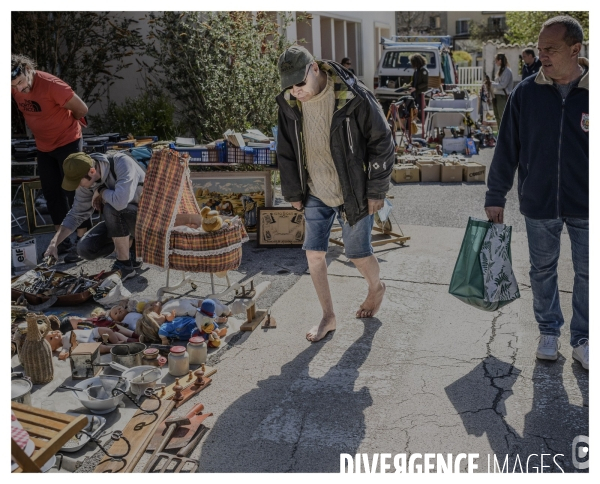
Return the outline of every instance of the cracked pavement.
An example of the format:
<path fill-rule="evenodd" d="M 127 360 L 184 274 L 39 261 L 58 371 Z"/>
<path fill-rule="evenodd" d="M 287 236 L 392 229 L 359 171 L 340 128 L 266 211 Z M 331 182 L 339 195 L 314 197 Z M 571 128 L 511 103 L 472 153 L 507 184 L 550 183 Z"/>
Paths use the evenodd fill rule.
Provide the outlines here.
<path fill-rule="evenodd" d="M 374 319 L 356 320 L 353 314 L 366 295 L 366 285 L 338 246 L 330 247 L 327 259 L 338 328 L 322 342 L 311 344 L 304 339 L 305 332 L 320 318 L 320 310 L 309 274 L 304 274 L 271 308 L 278 322 L 277 330 L 257 330 L 241 343 L 230 343 L 234 351 L 220 352 L 219 373 L 203 402 L 216 416 L 209 433 L 193 455 L 200 458 L 200 472 L 340 472 L 339 454 L 407 453 L 480 454 L 478 472 L 487 472 L 488 455 L 510 472 L 524 470 L 530 454 L 529 473 L 540 467 L 540 454 L 552 454 L 544 457 L 545 472 L 577 472 L 572 463 L 571 444 L 576 435 L 588 435 L 588 374 L 571 356 L 568 326 L 573 277 L 568 236 L 564 235 L 559 268 L 559 285 L 565 319 L 559 361 L 551 362 L 535 360 L 538 332 L 532 309 L 526 233 L 513 193 L 507 205 L 508 223 L 513 224 L 512 263 L 520 285 L 521 299 L 490 314 L 468 306 L 448 294 L 448 286 L 468 216 L 482 217 L 484 185 L 455 185 L 456 197 L 446 198 L 448 184 L 392 185 L 394 213 L 410 241 L 402 248 L 376 247 L 387 291 L 382 308 Z M 423 205 L 420 219 L 429 223 L 414 223 L 412 213 L 421 201 Z M 457 212 L 468 212 L 455 224 Z M 489 158 L 476 160 L 489 164 Z"/>

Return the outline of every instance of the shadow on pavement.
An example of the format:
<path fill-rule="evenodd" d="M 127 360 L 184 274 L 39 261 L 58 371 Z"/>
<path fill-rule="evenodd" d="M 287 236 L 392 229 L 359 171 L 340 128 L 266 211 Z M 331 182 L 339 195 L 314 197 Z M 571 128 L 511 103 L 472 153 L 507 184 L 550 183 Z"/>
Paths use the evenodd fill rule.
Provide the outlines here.
<path fill-rule="evenodd" d="M 513 394 L 513 387 L 521 373 L 519 369 L 492 356 L 486 358 L 468 374 L 445 388 L 446 393 L 461 418 L 468 433 L 479 437 L 485 434 L 501 469 L 507 461 L 506 472 L 529 472 L 540 472 L 540 453 L 548 454 L 544 458 L 544 472 L 579 472 L 572 463 L 572 440 L 579 435 L 589 435 L 588 408 L 571 404 L 563 383 L 562 375 L 565 359 L 561 354 L 556 362 L 536 361 L 532 376 L 533 390 L 532 408 L 525 416 L 523 435 L 512 427 L 507 420 L 506 400 Z M 581 389 L 588 386 L 586 375 L 574 371 Z M 481 469 L 487 471 L 487 454 L 481 457 Z M 529 469 L 525 470 L 529 456 Z M 491 455 L 492 466 L 494 461 Z"/>
<path fill-rule="evenodd" d="M 320 378 L 309 376 L 309 364 L 320 351 L 328 351 L 329 337 L 321 342 L 311 344 L 291 361 L 281 368 L 281 373 L 258 382 L 257 387 L 245 394 L 226 409 L 216 422 L 207 437 L 200 457 L 199 472 L 339 472 L 340 453 L 355 454 L 365 435 L 364 410 L 373 404 L 369 389 L 365 387 L 355 391 L 354 386 L 359 374 L 359 369 L 369 355 L 374 337 L 381 324 L 377 318 L 366 320 L 363 332 L 336 363 Z M 222 461 L 228 462 L 227 467 L 223 467 Z"/>

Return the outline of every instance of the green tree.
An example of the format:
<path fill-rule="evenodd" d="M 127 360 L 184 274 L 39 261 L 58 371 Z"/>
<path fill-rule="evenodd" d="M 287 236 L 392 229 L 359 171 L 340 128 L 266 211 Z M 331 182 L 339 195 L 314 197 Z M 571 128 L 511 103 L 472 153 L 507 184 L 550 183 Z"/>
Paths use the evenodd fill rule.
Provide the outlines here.
<path fill-rule="evenodd" d="M 90 106 L 104 98 L 110 85 L 117 79 L 123 79 L 118 73 L 132 64 L 128 60 L 143 44 L 143 39 L 137 26 L 137 21 L 107 12 L 13 12 L 11 14 L 11 53 L 25 54 L 35 60 L 39 69 L 55 75 L 68 83 L 79 96 Z"/>
<path fill-rule="evenodd" d="M 501 24 L 494 24 L 490 26 L 487 20 L 479 22 L 471 20 L 469 23 L 469 29 L 470 39 L 482 43 L 488 41 L 508 42 L 505 36 L 506 31 Z"/>
<path fill-rule="evenodd" d="M 178 127 L 174 122 L 175 107 L 169 97 L 158 88 L 149 88 L 141 91 L 139 95 L 133 98 L 127 97 L 121 105 L 110 100 L 103 114 L 89 115 L 90 126 L 96 133 L 117 132 L 134 136 L 155 135 L 161 140 L 173 140 L 178 133 Z"/>
<path fill-rule="evenodd" d="M 506 12 L 506 22 L 508 29 L 506 36 L 507 40 L 512 43 L 524 44 L 531 43 L 537 43 L 537 39 L 542 26 L 545 21 L 555 16 L 562 15 L 568 15 L 576 19 L 582 26 L 584 33 L 584 41 L 589 39 L 589 11 L 563 12 L 558 12 L 520 11 L 518 12 Z"/>
<path fill-rule="evenodd" d="M 141 64 L 148 68 L 150 82 L 154 81 L 176 100 L 177 111 L 182 123 L 198 140 L 205 141 L 220 138 L 227 129 L 241 130 L 255 126 L 267 134 L 277 121 L 277 108 L 275 97 L 280 90 L 277 62 L 279 56 L 288 45 L 284 32 L 289 18 L 283 17 L 283 25 L 278 24 L 275 12 L 257 12 L 254 16 L 249 12 L 163 12 L 159 14 L 150 14 L 150 31 L 146 54 L 153 59 L 154 65 Z"/>

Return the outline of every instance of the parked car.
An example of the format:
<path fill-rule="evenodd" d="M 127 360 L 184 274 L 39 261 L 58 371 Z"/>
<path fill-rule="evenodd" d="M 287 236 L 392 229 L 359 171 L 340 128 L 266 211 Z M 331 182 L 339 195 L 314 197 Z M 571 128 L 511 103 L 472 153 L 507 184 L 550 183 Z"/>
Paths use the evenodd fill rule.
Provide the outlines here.
<path fill-rule="evenodd" d="M 383 54 L 378 65 L 378 86 L 375 90 L 375 95 L 386 111 L 390 103 L 397 100 L 407 92 L 401 87 L 410 84 L 414 69 L 410 63 L 410 57 L 415 54 L 421 54 L 427 61 L 427 69 L 429 73 L 429 87 L 440 89 L 447 85 L 456 84 L 455 69 L 449 50 L 451 37 L 447 36 L 434 37 L 430 36 L 400 37 L 396 36 L 391 39 L 381 38 L 381 44 L 383 48 Z"/>

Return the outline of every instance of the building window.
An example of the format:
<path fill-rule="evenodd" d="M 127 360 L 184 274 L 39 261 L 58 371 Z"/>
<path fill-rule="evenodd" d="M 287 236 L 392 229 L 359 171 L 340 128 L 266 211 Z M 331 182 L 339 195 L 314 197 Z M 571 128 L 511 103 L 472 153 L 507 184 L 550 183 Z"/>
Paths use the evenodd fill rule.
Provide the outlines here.
<path fill-rule="evenodd" d="M 441 27 L 441 19 L 439 15 L 435 15 L 437 16 L 432 16 L 430 17 L 430 21 L 429 23 L 430 29 L 440 29 Z"/>
<path fill-rule="evenodd" d="M 456 35 L 464 34 L 468 34 L 469 32 L 469 23 L 470 19 L 458 19 L 456 22 Z"/>
<path fill-rule="evenodd" d="M 496 31 L 499 31 L 504 32 L 506 29 L 506 17 L 504 16 L 490 16 L 488 19 L 488 29 Z"/>

